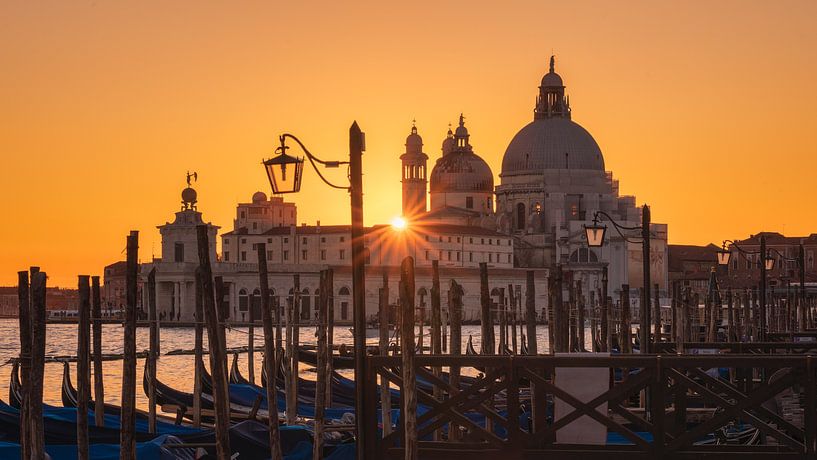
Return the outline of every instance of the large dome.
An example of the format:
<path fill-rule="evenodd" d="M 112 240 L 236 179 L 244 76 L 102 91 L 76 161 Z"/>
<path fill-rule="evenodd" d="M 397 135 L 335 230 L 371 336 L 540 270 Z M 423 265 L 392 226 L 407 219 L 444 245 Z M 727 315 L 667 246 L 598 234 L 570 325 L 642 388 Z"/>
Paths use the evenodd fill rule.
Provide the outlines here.
<path fill-rule="evenodd" d="M 535 174 L 548 169 L 576 169 L 604 171 L 604 160 L 599 146 L 590 134 L 582 127 L 568 118 L 539 118 L 530 123 L 519 131 L 510 142 L 503 157 L 501 175 Z"/>
<path fill-rule="evenodd" d="M 462 192 L 480 192 L 493 193 L 493 175 L 489 166 L 482 158 L 470 152 L 455 151 L 444 156 L 437 161 L 430 175 L 430 193 Z"/>

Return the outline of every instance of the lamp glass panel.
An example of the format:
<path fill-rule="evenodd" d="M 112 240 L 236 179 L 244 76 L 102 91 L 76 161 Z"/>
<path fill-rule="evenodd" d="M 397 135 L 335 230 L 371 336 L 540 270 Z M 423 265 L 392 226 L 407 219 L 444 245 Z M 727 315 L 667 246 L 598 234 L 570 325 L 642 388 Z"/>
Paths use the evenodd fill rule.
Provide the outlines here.
<path fill-rule="evenodd" d="M 731 252 L 729 251 L 724 250 L 722 251 L 718 251 L 717 256 L 717 260 L 719 265 L 728 265 L 729 262 L 731 257 Z"/>
<path fill-rule="evenodd" d="M 279 194 L 299 192 L 302 178 L 303 159 L 283 154 L 263 162 L 274 194 Z"/>
<path fill-rule="evenodd" d="M 604 242 L 604 238 L 606 231 L 606 226 L 586 226 L 585 228 L 588 246 L 593 247 L 601 247 Z"/>

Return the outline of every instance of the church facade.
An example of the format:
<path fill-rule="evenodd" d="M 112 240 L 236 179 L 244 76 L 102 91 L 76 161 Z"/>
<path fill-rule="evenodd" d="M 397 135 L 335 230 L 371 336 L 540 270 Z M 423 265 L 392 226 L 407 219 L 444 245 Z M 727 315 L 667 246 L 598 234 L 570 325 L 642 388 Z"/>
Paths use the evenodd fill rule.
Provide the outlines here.
<path fill-rule="evenodd" d="M 626 228 L 640 225 L 641 214 L 634 197 L 619 196 L 617 183 L 606 169 L 600 147 L 586 130 L 573 121 L 569 99 L 551 57 L 550 70 L 542 79 L 534 110 L 534 119 L 511 139 L 503 158 L 497 186 L 490 165 L 476 152 L 462 114 L 454 131 L 449 128 L 442 142 L 441 155 L 428 172 L 429 157 L 416 125 L 411 127 L 401 158 L 402 213 L 408 224 L 403 230 L 386 224 L 365 228 L 366 278 L 366 310 L 369 320 L 376 315 L 383 286 L 389 287 L 389 304 L 396 309 L 400 263 L 405 256 L 413 256 L 416 267 L 416 302 L 421 312 L 430 304 L 432 261 L 439 264 L 444 309 L 451 280 L 456 281 L 464 290 L 464 320 L 477 320 L 480 308 L 479 263 L 489 265 L 489 288 L 494 304 L 524 304 L 527 271 L 534 271 L 536 308 L 541 316 L 547 305 L 549 272 L 559 264 L 573 282 L 580 281 L 586 299 L 599 299 L 603 266 L 609 268 L 609 295 L 615 299 L 622 283 L 638 289 L 641 281 L 641 244 L 632 240 L 638 235 L 619 235 L 610 227 L 606 244 L 601 248 L 587 248 L 584 230 L 596 211 L 604 211 Z M 214 276 L 222 276 L 231 319 L 242 321 L 260 317 L 260 293 L 257 262 L 259 244 L 263 243 L 274 304 L 281 306 L 292 298 L 297 274 L 302 303 L 301 320 L 313 320 L 317 301 L 320 269 L 334 269 L 333 297 L 335 321 L 351 323 L 351 232 L 349 226 L 298 225 L 296 205 L 258 191 L 249 203 L 238 203 L 232 230 L 220 235 L 221 253 L 216 255 L 217 226 L 209 224 Z M 196 259 L 195 225 L 203 223 L 192 187 L 182 193 L 182 208 L 174 221 L 159 227 L 162 237 L 162 257 L 142 266 L 142 277 L 156 268 L 158 307 L 165 319 L 193 321 Z M 652 223 L 652 279 L 663 291 L 667 282 L 667 225 Z"/>

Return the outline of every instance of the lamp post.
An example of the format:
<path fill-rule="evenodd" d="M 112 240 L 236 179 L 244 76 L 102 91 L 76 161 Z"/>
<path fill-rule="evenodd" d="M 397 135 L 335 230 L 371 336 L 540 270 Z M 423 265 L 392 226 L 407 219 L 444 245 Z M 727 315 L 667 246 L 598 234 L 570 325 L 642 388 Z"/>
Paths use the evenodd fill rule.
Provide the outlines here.
<path fill-rule="evenodd" d="M 651 323 L 650 318 L 650 231 L 650 208 L 645 204 L 642 208 L 642 225 L 637 227 L 629 227 L 620 225 L 608 214 L 602 211 L 595 211 L 593 219 L 593 224 L 585 227 L 586 236 L 589 247 L 603 247 L 607 227 L 599 223 L 599 218 L 603 216 L 612 223 L 619 235 L 627 242 L 637 242 L 628 238 L 622 231 L 640 231 L 643 257 L 643 285 L 640 309 L 641 321 L 640 348 L 642 353 L 650 353 L 650 336 L 649 331 Z M 660 331 L 656 331 L 655 338 L 659 340 Z"/>
<path fill-rule="evenodd" d="M 350 193 L 353 316 L 354 330 L 356 418 L 357 459 L 365 459 L 373 440 L 366 439 L 366 421 L 372 422 L 375 418 L 373 401 L 366 401 L 363 382 L 367 374 L 365 339 L 365 261 L 363 232 L 362 154 L 365 149 L 365 138 L 357 123 L 354 121 L 349 131 L 349 161 L 328 161 L 322 160 L 311 154 L 299 139 L 288 133 L 278 136 L 281 144 L 276 150 L 277 155 L 263 162 L 274 194 L 293 193 L 300 191 L 304 158 L 290 156 L 286 152 L 289 147 L 284 143 L 288 137 L 297 143 L 322 181 L 333 188 L 346 190 Z M 349 186 L 338 186 L 328 181 L 321 173 L 317 164 L 330 168 L 336 168 L 342 165 L 349 165 Z"/>
<path fill-rule="evenodd" d="M 731 258 L 731 252 L 725 248 L 728 243 L 737 250 L 739 254 L 747 260 L 751 260 L 746 255 L 761 255 L 761 260 L 757 262 L 760 271 L 761 279 L 759 292 L 760 302 L 760 330 L 758 336 L 758 341 L 765 341 L 766 337 L 766 322 L 767 302 L 766 295 L 767 271 L 773 269 L 774 265 L 774 259 L 768 254 L 765 236 L 761 234 L 760 239 L 760 251 L 749 251 L 740 247 L 736 241 L 730 240 L 723 240 L 722 248 L 717 254 L 717 260 L 719 265 L 728 265 Z"/>
<path fill-rule="evenodd" d="M 774 267 L 774 258 L 772 258 L 770 253 L 773 251 L 783 260 L 791 262 L 796 262 L 798 265 L 798 270 L 800 287 L 798 291 L 799 295 L 798 322 L 798 326 L 800 330 L 804 330 L 805 314 L 804 308 L 805 302 L 805 272 L 804 247 L 802 243 L 799 246 L 798 257 L 788 257 L 773 247 L 768 249 L 767 262 L 770 261 L 771 265 L 766 267 L 771 271 Z"/>

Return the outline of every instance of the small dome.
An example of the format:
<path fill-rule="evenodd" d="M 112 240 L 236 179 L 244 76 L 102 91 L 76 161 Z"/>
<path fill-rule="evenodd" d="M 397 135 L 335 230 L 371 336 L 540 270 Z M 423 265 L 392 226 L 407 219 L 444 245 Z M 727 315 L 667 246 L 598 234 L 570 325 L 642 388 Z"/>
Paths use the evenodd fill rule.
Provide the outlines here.
<path fill-rule="evenodd" d="M 265 193 L 258 191 L 253 194 L 252 198 L 252 202 L 254 203 L 258 203 L 267 201 L 267 197 Z"/>
<path fill-rule="evenodd" d="M 182 191 L 181 195 L 183 202 L 188 203 L 195 203 L 197 200 L 197 193 L 193 188 L 187 187 Z"/>
<path fill-rule="evenodd" d="M 541 87 L 560 87 L 564 86 L 563 81 L 559 74 L 551 71 L 544 76 L 541 81 Z"/>
<path fill-rule="evenodd" d="M 491 169 L 483 159 L 469 151 L 457 151 L 448 154 L 437 160 L 430 176 L 430 193 L 460 192 L 478 192 L 493 193 L 493 175 Z"/>
<path fill-rule="evenodd" d="M 443 141 L 442 145 L 442 149 L 443 155 L 446 155 L 452 152 L 456 146 L 456 142 L 454 138 L 449 136 Z"/>
<path fill-rule="evenodd" d="M 423 141 L 421 136 L 417 132 L 416 126 L 412 126 L 411 133 L 407 136 L 406 141 L 406 153 L 422 153 Z"/>

